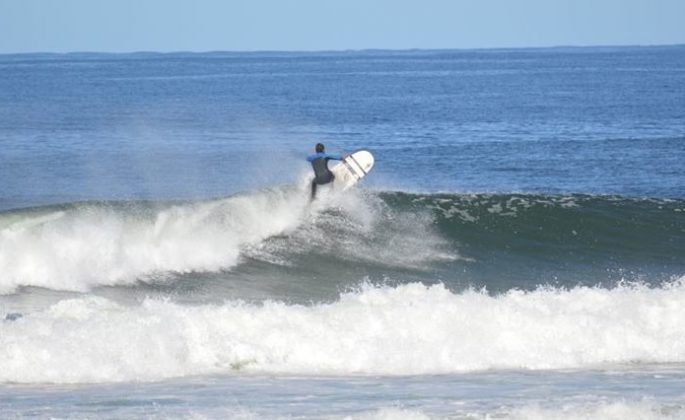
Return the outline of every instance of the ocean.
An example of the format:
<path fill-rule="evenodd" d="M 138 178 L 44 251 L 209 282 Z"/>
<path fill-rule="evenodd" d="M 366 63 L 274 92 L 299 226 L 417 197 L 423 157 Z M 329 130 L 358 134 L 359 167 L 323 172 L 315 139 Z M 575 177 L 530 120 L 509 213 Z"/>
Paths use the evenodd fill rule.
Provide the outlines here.
<path fill-rule="evenodd" d="M 685 46 L 480 50 L 438 50 L 317 52 L 0 54 L 0 416 L 4 418 L 467 419 L 685 419 Z M 323 188 L 314 203 L 308 199 L 311 168 L 305 159 L 318 141 L 337 154 L 366 149 L 375 154 L 376 166 L 358 186 L 344 193 Z"/>

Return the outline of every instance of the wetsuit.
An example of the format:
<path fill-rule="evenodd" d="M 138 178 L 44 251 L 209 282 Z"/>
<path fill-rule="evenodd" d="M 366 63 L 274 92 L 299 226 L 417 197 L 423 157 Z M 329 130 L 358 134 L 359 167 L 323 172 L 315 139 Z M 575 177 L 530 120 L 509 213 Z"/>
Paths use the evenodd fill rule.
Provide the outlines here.
<path fill-rule="evenodd" d="M 321 152 L 308 156 L 307 159 L 312 165 L 315 174 L 315 178 L 312 182 L 312 188 L 311 199 L 315 197 L 317 185 L 321 185 L 329 183 L 333 181 L 334 177 L 333 173 L 328 168 L 328 160 L 341 160 L 344 158 L 340 155 L 330 154 L 324 152 Z"/>

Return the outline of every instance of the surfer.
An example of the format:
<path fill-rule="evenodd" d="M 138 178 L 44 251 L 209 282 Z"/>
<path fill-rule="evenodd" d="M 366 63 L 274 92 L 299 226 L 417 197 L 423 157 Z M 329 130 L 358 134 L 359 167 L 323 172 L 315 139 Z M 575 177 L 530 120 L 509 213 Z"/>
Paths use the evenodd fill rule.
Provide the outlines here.
<path fill-rule="evenodd" d="M 316 153 L 307 157 L 307 159 L 312 165 L 314 171 L 315 177 L 312 182 L 311 187 L 311 199 L 314 199 L 316 194 L 317 186 L 327 184 L 333 181 L 334 177 L 333 173 L 328 169 L 328 160 L 343 160 L 343 155 L 330 154 L 325 152 L 325 146 L 321 143 L 317 143 L 315 147 Z"/>

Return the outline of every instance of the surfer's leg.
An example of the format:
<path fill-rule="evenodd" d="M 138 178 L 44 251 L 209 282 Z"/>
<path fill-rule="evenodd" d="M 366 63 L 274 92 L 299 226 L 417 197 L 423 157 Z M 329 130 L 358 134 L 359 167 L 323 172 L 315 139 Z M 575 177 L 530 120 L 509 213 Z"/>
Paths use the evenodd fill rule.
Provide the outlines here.
<path fill-rule="evenodd" d="M 316 181 L 314 180 L 311 185 L 311 200 L 313 200 L 315 198 L 317 187 Z"/>

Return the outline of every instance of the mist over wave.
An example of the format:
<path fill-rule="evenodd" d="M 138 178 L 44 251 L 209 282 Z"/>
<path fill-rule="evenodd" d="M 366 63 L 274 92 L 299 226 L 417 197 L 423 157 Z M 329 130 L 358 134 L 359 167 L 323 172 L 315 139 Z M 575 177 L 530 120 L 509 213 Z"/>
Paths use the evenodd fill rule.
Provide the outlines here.
<path fill-rule="evenodd" d="M 336 302 L 300 306 L 273 300 L 254 305 L 241 301 L 227 301 L 223 304 L 188 306 L 161 299 L 146 299 L 140 305 L 126 306 L 98 296 L 62 300 L 51 307 L 0 322 L 0 382 L 51 383 L 146 381 L 202 374 L 254 373 L 320 375 L 384 374 L 389 375 L 440 374 L 495 369 L 553 369 L 597 367 L 606 364 L 637 363 L 685 363 L 685 287 L 681 281 L 657 288 L 635 285 L 611 289 L 579 287 L 570 290 L 543 288 L 530 292 L 514 290 L 494 296 L 482 291 L 451 292 L 442 285 L 428 286 L 416 283 L 393 287 L 368 285 L 357 291 L 343 293 Z"/>

